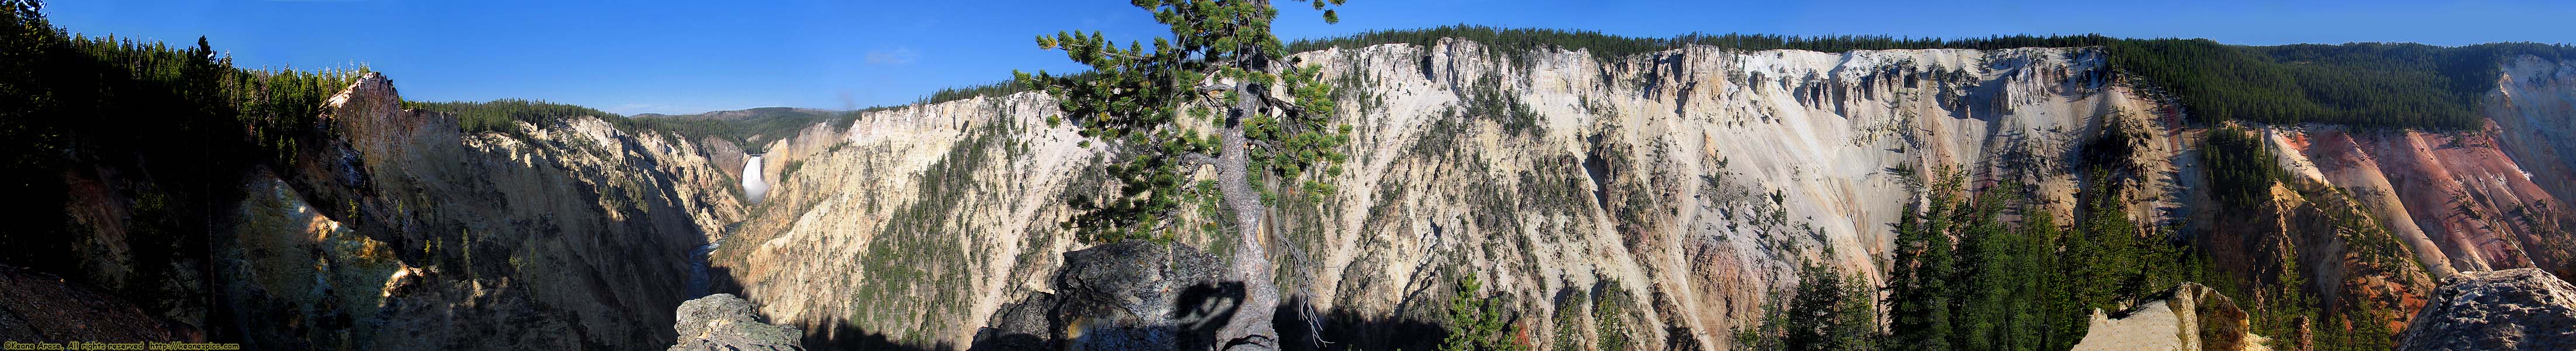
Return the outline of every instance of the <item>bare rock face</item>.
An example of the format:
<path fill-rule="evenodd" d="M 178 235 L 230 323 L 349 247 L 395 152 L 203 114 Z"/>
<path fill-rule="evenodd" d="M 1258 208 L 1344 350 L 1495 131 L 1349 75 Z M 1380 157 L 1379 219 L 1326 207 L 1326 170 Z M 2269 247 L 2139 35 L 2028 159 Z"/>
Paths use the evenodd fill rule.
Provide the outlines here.
<path fill-rule="evenodd" d="M 2265 134 L 2283 162 L 2295 164 L 2294 205 L 2256 217 L 2220 210 L 2208 192 L 2193 118 L 2153 93 L 2118 83 L 2099 49 L 1749 51 L 1699 45 L 1617 57 L 1564 48 L 1519 49 L 1452 39 L 1430 44 L 1390 44 L 1298 52 L 1297 62 L 1320 66 L 1345 94 L 1332 122 L 1352 128 L 1345 170 L 1325 180 L 1338 190 L 1315 198 L 1282 197 L 1266 220 L 1282 270 L 1277 287 L 1305 308 L 1355 326 L 1405 324 L 1428 302 L 1420 289 L 1472 274 L 1530 320 L 1572 319 L 1572 329 L 1603 329 L 1582 307 L 1541 302 L 1578 291 L 1635 301 L 1620 325 L 1634 344 L 1724 349 L 1732 340 L 1710 336 L 1758 322 L 1766 295 L 1794 283 L 1798 262 L 1818 259 L 1877 284 L 1894 237 L 1889 227 L 1917 198 L 1907 175 L 1963 170 L 1978 184 L 2021 183 L 2056 217 L 2074 215 L 2080 170 L 2097 163 L 2136 167 L 2123 206 L 2132 219 L 2171 225 L 2214 243 L 2220 268 L 2269 267 L 2285 257 L 2296 260 L 2330 303 L 2354 299 L 2411 311 L 2448 271 L 2560 265 L 2576 245 L 2516 223 L 2563 218 L 2567 155 L 2566 97 L 2576 90 L 2576 66 L 2533 59 L 2510 62 L 2502 93 L 2485 106 L 2503 133 L 2490 137 L 2407 132 L 2356 133 L 2334 127 L 2273 127 Z M 908 346 L 991 345 L 977 327 L 1048 326 L 1057 302 L 1028 296 L 1054 286 L 1072 251 L 1089 245 L 1056 226 L 1069 218 L 1068 200 L 1107 194 L 1113 181 L 1095 161 L 1109 152 L 1068 125 L 1047 124 L 1057 105 L 1043 93 L 1020 93 L 865 112 L 847 127 L 820 123 L 765 147 L 764 172 L 778 173 L 766 204 L 752 210 L 713 258 L 778 321 L 856 331 Z M 1389 333 L 1328 323 L 1307 323 L 1321 341 L 1361 345 L 1387 341 Z M 1170 239 L 1229 256 L 1231 237 L 1183 229 Z M 1175 229 L 1229 225 L 1192 209 L 1176 216 Z M 2386 230 L 2342 231 L 2334 218 L 2364 218 Z M 1797 254 L 1790 247 L 1833 247 L 1823 255 Z M 1052 340 L 1053 331 L 1032 329 L 1027 339 Z M 1538 333 L 1533 343 L 1556 344 L 1556 333 Z M 2119 155 L 2085 151 L 2111 144 Z"/>
<path fill-rule="evenodd" d="M 803 332 L 793 326 L 763 323 L 758 318 L 754 304 L 730 294 L 715 294 L 685 302 L 678 308 L 676 330 L 681 339 L 670 351 L 694 350 L 804 350 L 799 344 Z"/>
<path fill-rule="evenodd" d="M 1745 51 L 1700 46 L 1618 57 L 1558 49 L 1522 50 L 1448 39 L 1432 45 L 1394 44 L 1312 51 L 1295 56 L 1347 84 L 1335 122 L 1353 129 L 1345 171 L 1327 180 L 1338 190 L 1313 198 L 1283 196 L 1263 225 L 1272 227 L 1283 298 L 1302 301 L 1295 316 L 1342 315 L 1335 323 L 1282 323 L 1281 333 L 1310 332 L 1326 343 L 1372 344 L 1410 337 L 1359 326 L 1408 324 L 1427 302 L 1420 290 L 1472 274 L 1534 319 L 1586 314 L 1544 302 L 1574 291 L 1616 294 L 1630 304 L 1622 331 L 1636 344 L 1721 349 L 1730 341 L 1712 336 L 1757 320 L 1766 292 L 1794 282 L 1797 261 L 1817 258 L 1854 272 L 1879 272 L 1872 256 L 1887 252 L 1891 223 L 1914 197 L 1900 174 L 1946 168 L 2007 175 L 2006 161 L 2072 165 L 2080 147 L 2116 129 L 2137 137 L 2139 164 L 2181 155 L 2151 117 L 2151 100 L 2108 82 L 2104 52 L 2092 49 Z M 1104 151 L 1071 126 L 1046 123 L 1058 105 L 1042 93 L 1023 93 L 866 112 L 848 127 L 817 125 L 799 135 L 837 131 L 839 140 L 801 137 L 770 146 L 768 163 L 801 162 L 801 170 L 777 178 L 769 197 L 714 256 L 771 317 L 802 325 L 834 325 L 921 346 L 977 343 L 975 322 L 1013 307 L 1030 291 L 1044 291 L 1083 243 L 1053 225 L 1066 220 L 1069 199 L 1104 193 L 1114 181 L 1094 162 Z M 2040 185 L 2051 199 L 2070 199 L 2078 182 L 2070 172 L 2007 180 Z M 1182 229 L 1171 240 L 1230 256 L 1233 237 Z M 1224 227 L 1193 209 L 1174 228 Z M 1827 257 L 1802 258 L 1787 253 L 1790 246 L 1835 246 Z M 2148 198 L 2165 192 L 2151 187 L 2130 192 Z M 1554 333 L 1541 333 L 1534 342 L 1553 343 Z M 809 279 L 819 272 L 852 279 Z M 1585 317 L 1574 328 L 1599 329 Z"/>
<path fill-rule="evenodd" d="M 2570 103 L 2569 96 L 2576 96 L 2576 62 L 2544 59 L 2536 56 L 2524 55 L 2503 60 L 2496 91 L 2491 92 L 2479 110 L 2494 123 L 2491 130 L 2498 142 L 2496 147 L 2502 149 L 2522 166 L 2528 177 L 2559 199 L 2576 198 L 2576 164 L 2567 161 L 2576 157 L 2576 143 L 2564 142 L 2576 139 L 2576 119 L 2564 118 L 2576 112 L 2576 103 Z"/>
<path fill-rule="evenodd" d="M 577 117 L 537 125 L 521 123 L 523 133 L 462 133 L 452 115 L 401 108 L 391 80 L 369 73 L 329 101 L 330 112 L 318 118 L 334 132 L 318 146 L 301 151 L 292 165 L 253 175 L 226 238 L 212 243 L 215 307 L 226 311 L 246 348 L 420 350 L 537 348 L 550 349 L 649 349 L 673 344 L 671 307 L 684 301 L 689 249 L 703 245 L 742 211 L 724 176 L 699 155 L 700 146 L 663 134 L 629 132 L 597 118 Z"/>
<path fill-rule="evenodd" d="M 2446 279 L 2401 338 L 2397 350 L 2576 350 L 2576 287 L 2539 269 L 2524 268 L 2489 272 L 2463 272 Z"/>
<path fill-rule="evenodd" d="M 2086 336 L 2072 349 L 2077 350 L 2237 350 L 2260 349 L 2260 337 L 2248 333 L 2248 315 L 2229 298 L 2199 284 L 2186 283 L 2158 295 L 2165 297 L 2142 303 L 2123 312 L 2115 318 L 2097 312 Z"/>

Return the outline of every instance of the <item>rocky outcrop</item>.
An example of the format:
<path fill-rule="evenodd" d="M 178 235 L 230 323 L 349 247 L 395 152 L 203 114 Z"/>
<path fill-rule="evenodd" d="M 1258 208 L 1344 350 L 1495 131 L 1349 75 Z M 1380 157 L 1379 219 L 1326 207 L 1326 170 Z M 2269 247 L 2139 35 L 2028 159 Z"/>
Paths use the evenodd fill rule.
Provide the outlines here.
<path fill-rule="evenodd" d="M 761 321 L 757 314 L 757 307 L 750 302 L 730 294 L 715 294 L 685 302 L 677 308 L 675 329 L 681 340 L 667 350 L 674 351 L 729 351 L 762 350 L 770 351 L 801 350 L 802 331 L 793 326 L 770 324 Z"/>
<path fill-rule="evenodd" d="M 1133 241 L 1094 247 L 1065 254 L 1065 268 L 1055 279 L 1052 293 L 1038 292 L 1000 309 L 992 316 L 990 326 L 979 330 L 973 345 L 976 349 L 999 350 L 1097 349 L 1102 350 L 1200 350 L 1214 348 L 1216 327 L 1235 313 L 1243 297 L 1242 286 L 1218 281 L 1224 270 L 1215 257 L 1188 246 Z"/>
<path fill-rule="evenodd" d="M 2462 272 L 2444 280 L 2441 288 L 2431 296 L 2432 302 L 2423 308 L 2399 340 L 2399 350 L 2576 350 L 2576 287 L 2544 271 L 2526 268 L 2491 272 Z"/>
<path fill-rule="evenodd" d="M 2202 351 L 2263 350 L 2263 337 L 2250 334 L 2248 315 L 2229 298 L 2199 284 L 2185 283 L 2175 288 L 2156 294 L 2145 302 L 2114 315 L 2096 311 L 2086 334 L 2072 350 L 2185 350 Z"/>

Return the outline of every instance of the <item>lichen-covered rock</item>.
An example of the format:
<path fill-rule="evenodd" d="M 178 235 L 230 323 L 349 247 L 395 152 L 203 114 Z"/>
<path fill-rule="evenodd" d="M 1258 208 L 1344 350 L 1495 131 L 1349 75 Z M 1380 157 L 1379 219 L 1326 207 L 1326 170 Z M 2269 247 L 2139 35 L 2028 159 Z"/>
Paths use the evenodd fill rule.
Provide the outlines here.
<path fill-rule="evenodd" d="M 2576 287 L 2539 269 L 2525 268 L 2490 272 L 2463 272 L 2445 279 L 2443 284 L 2400 339 L 2398 350 L 2576 350 Z"/>
<path fill-rule="evenodd" d="M 682 340 L 668 349 L 672 351 L 693 350 L 800 350 L 801 331 L 793 326 L 763 323 L 756 314 L 756 305 L 730 294 L 715 294 L 683 303 L 677 310 L 677 322 L 675 329 Z"/>
<path fill-rule="evenodd" d="M 1222 267 L 1215 257 L 1189 246 L 1130 241 L 1065 253 L 1066 268 L 1055 278 L 1055 293 L 1036 292 L 1021 301 L 1004 306 L 993 315 L 988 326 L 978 331 L 974 348 L 985 350 L 1035 350 L 1056 348 L 1118 350 L 1191 350 L 1212 348 L 1214 331 L 1233 315 L 1242 295 L 1241 286 L 1219 281 Z"/>
<path fill-rule="evenodd" d="M 1205 345 L 1219 321 L 1224 321 L 1240 296 L 1240 287 L 1226 289 L 1216 281 L 1222 267 L 1214 256 L 1183 245 L 1169 245 L 1135 241 L 1066 253 L 1067 268 L 1057 277 L 1057 319 L 1067 324 L 1065 337 L 1085 349 L 1142 350 L 1201 349 L 1181 345 Z"/>
<path fill-rule="evenodd" d="M 1043 292 L 1032 292 L 1024 300 L 1003 305 L 990 319 L 987 326 L 979 329 L 969 350 L 1047 350 L 1053 336 L 1054 324 L 1050 313 L 1055 301 L 1054 294 Z"/>

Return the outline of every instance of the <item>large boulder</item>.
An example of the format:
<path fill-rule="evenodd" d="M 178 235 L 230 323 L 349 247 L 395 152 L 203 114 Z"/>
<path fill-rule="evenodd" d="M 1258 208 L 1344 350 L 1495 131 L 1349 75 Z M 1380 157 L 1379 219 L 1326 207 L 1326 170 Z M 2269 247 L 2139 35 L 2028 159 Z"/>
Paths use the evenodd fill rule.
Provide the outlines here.
<path fill-rule="evenodd" d="M 1221 266 L 1216 257 L 1185 245 L 1171 245 L 1139 241 L 1128 241 L 1065 253 L 1065 264 L 1054 280 L 1054 292 L 1033 292 L 1021 301 L 1005 305 L 995 312 L 985 328 L 978 331 L 973 350 L 1006 350 L 1077 349 L 1086 350 L 1193 350 L 1214 348 L 1214 331 L 1232 316 L 1243 294 L 1239 283 L 1220 282 Z"/>
<path fill-rule="evenodd" d="M 728 351 L 747 350 L 803 350 L 799 345 L 802 334 L 798 328 L 792 326 L 769 324 L 760 321 L 756 313 L 756 305 L 730 294 L 715 294 L 682 303 L 678 310 L 676 329 L 680 341 L 668 349 L 672 351 L 695 350 Z"/>
<path fill-rule="evenodd" d="M 2576 350 L 2576 287 L 2539 269 L 2525 268 L 2490 272 L 2462 272 L 2447 278 L 2400 338 L 2399 350 Z"/>
<path fill-rule="evenodd" d="M 2097 311 L 2086 335 L 2073 349 L 2078 350 L 2193 350 L 2226 351 L 2259 349 L 2260 337 L 2248 333 L 2248 315 L 2229 298 L 2207 287 L 2194 283 L 2184 283 L 2177 287 L 2160 293 L 2154 298 L 2111 316 Z"/>

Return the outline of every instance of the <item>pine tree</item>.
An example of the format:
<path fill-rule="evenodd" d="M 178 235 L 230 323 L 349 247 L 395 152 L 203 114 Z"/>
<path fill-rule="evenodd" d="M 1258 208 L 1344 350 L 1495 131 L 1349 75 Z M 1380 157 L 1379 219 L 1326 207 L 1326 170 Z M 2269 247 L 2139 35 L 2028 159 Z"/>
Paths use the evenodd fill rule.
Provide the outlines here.
<path fill-rule="evenodd" d="M 1892 338 L 1891 348 L 1902 350 L 1946 350 L 1952 348 L 1954 305 L 1952 281 L 1954 268 L 1953 256 L 1954 248 L 1950 235 L 1955 195 L 1961 188 L 1963 182 L 1948 169 L 1935 172 L 1937 178 L 1926 192 L 1922 211 L 1908 211 L 1900 216 L 1898 226 L 1898 245 L 1889 288 L 1889 298 Z"/>
<path fill-rule="evenodd" d="M 1880 312 L 1876 307 L 1878 303 L 1876 296 L 1877 287 L 1870 285 L 1865 277 L 1856 273 L 1844 276 L 1842 286 L 1844 298 L 1839 307 L 1839 315 L 1832 337 L 1840 340 L 1834 343 L 1840 346 L 1840 350 L 1881 350 L 1879 342 L 1880 330 Z"/>
<path fill-rule="evenodd" d="M 1274 348 L 1278 345 L 1270 323 L 1280 297 L 1260 220 L 1267 209 L 1265 199 L 1288 187 L 1316 197 L 1334 189 L 1320 180 L 1339 173 L 1349 127 L 1329 124 L 1336 107 L 1332 87 L 1320 79 L 1321 67 L 1292 63 L 1270 27 L 1278 12 L 1269 1 L 1233 0 L 1176 1 L 1136 0 L 1132 3 L 1172 30 L 1169 38 L 1155 38 L 1150 49 L 1135 41 L 1122 47 L 1098 33 L 1063 32 L 1035 38 L 1039 48 L 1061 50 L 1073 61 L 1089 66 L 1093 71 L 1075 76 L 1014 72 L 1015 81 L 1054 97 L 1067 120 L 1110 155 L 1107 172 L 1122 185 L 1118 194 L 1104 198 L 1082 197 L 1072 200 L 1079 213 L 1063 225 L 1087 239 L 1111 241 L 1168 232 L 1191 189 L 1184 184 L 1203 166 L 1214 166 L 1220 195 L 1240 244 L 1231 257 L 1229 279 L 1245 283 L 1247 296 L 1218 336 L 1225 344 L 1247 343 Z M 1181 125 L 1178 118 L 1204 119 L 1216 127 L 1211 136 Z M 1329 24 L 1338 20 L 1326 0 L 1310 1 Z"/>
<path fill-rule="evenodd" d="M 1503 304 L 1492 299 L 1479 296 L 1482 286 L 1477 278 L 1470 276 L 1459 279 L 1457 293 L 1447 306 L 1448 334 L 1439 349 L 1443 351 L 1511 351 L 1523 349 L 1520 345 L 1510 341 L 1510 321 L 1501 310 Z"/>
<path fill-rule="evenodd" d="M 1836 334 L 1845 331 L 1840 325 L 1844 300 L 1848 298 L 1839 274 L 1826 267 L 1810 264 L 1800 272 L 1801 279 L 1787 315 L 1788 324 L 1784 331 L 1783 340 L 1788 350 L 1844 350 L 1846 340 Z"/>

